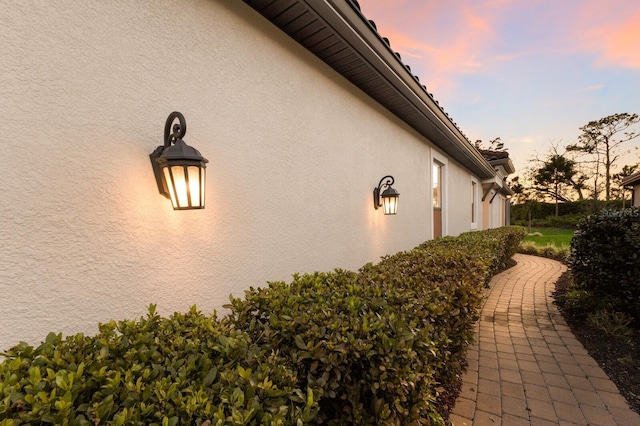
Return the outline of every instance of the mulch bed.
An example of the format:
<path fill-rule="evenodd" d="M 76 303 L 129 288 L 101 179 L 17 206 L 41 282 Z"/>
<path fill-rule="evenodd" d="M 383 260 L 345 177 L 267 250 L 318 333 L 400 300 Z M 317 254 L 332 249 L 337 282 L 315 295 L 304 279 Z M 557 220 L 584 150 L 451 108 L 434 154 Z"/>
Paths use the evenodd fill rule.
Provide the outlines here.
<path fill-rule="evenodd" d="M 603 331 L 588 324 L 586 318 L 586 313 L 569 309 L 564 302 L 570 281 L 568 271 L 559 278 L 554 295 L 556 302 L 568 324 L 577 338 L 615 384 L 626 399 L 633 410 L 640 414 L 640 330 L 634 329 L 629 337 L 617 337 L 607 334 Z"/>

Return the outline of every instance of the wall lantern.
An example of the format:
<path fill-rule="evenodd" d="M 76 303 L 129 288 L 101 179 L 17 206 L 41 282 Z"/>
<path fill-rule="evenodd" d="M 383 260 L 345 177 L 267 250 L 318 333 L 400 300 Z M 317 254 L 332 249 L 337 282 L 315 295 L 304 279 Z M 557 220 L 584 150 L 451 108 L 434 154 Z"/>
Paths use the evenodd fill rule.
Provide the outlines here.
<path fill-rule="evenodd" d="M 205 204 L 205 175 L 207 159 L 203 158 L 199 151 L 187 145 L 182 139 L 186 132 L 186 122 L 184 116 L 179 112 L 172 112 L 166 120 L 164 135 L 164 145 L 156 148 L 150 155 L 152 166 L 160 194 L 171 200 L 174 210 L 204 209 Z M 171 133 L 171 126 L 176 119 L 180 122 L 173 125 L 173 133 Z"/>
<path fill-rule="evenodd" d="M 399 193 L 390 186 L 394 183 L 394 178 L 389 175 L 382 178 L 379 183 L 377 188 L 373 189 L 374 205 L 375 209 L 382 207 L 385 215 L 395 215 L 397 212 Z M 383 187 L 387 187 L 381 194 L 380 192 Z"/>

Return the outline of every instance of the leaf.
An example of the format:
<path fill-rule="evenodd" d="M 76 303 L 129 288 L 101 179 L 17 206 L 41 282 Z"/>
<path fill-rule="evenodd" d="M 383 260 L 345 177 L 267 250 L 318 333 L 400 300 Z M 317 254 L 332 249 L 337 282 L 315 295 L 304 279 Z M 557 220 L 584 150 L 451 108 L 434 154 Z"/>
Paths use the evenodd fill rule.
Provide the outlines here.
<path fill-rule="evenodd" d="M 295 343 L 298 348 L 302 350 L 306 350 L 307 348 L 307 347 L 302 338 L 300 335 L 296 335 L 294 339 Z"/>
<path fill-rule="evenodd" d="M 311 406 L 314 404 L 313 391 L 312 389 L 308 387 L 307 390 L 307 397 L 306 404 L 307 406 Z"/>
<path fill-rule="evenodd" d="M 244 369 L 242 366 L 238 365 L 237 368 L 238 372 L 240 376 L 241 377 L 246 380 L 250 378 L 251 376 L 251 370 L 249 369 Z"/>
<path fill-rule="evenodd" d="M 217 375 L 217 368 L 213 367 L 209 372 L 205 378 L 204 377 L 203 384 L 205 386 L 210 386 L 213 382 L 215 379 Z"/>
<path fill-rule="evenodd" d="M 51 332 L 46 336 L 45 342 L 49 344 L 54 344 L 59 343 L 59 342 L 61 338 L 61 334 L 59 335 L 55 333 Z"/>

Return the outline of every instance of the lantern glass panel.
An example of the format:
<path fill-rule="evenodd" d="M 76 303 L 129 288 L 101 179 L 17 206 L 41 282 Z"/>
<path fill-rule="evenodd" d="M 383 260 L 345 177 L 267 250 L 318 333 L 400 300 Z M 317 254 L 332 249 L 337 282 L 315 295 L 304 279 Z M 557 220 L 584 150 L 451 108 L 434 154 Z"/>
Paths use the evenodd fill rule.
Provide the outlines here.
<path fill-rule="evenodd" d="M 188 207 L 189 204 L 186 179 L 184 167 L 181 165 L 170 166 L 171 170 L 171 175 L 173 179 L 173 186 L 175 190 L 176 194 L 177 201 L 177 205 L 174 204 L 174 208 L 181 208 Z M 171 186 L 171 181 L 168 181 L 167 184 Z"/>
<path fill-rule="evenodd" d="M 169 167 L 163 167 L 162 170 L 164 175 L 165 181 L 165 183 L 169 192 L 170 197 L 174 210 L 177 206 L 176 195 L 174 190 L 173 181 Z"/>
<path fill-rule="evenodd" d="M 397 212 L 398 198 L 400 197 L 394 196 L 390 196 L 388 197 L 383 197 L 383 210 L 385 215 L 395 215 Z"/>
<path fill-rule="evenodd" d="M 200 171 L 200 197 L 201 207 L 204 208 L 205 202 L 205 179 L 206 169 L 203 167 L 199 169 Z"/>
<path fill-rule="evenodd" d="M 201 194 L 200 168 L 196 166 L 188 166 L 187 169 L 188 177 L 189 193 L 189 197 L 191 202 L 190 207 L 197 207 L 201 206 L 201 202 L 200 198 Z"/>

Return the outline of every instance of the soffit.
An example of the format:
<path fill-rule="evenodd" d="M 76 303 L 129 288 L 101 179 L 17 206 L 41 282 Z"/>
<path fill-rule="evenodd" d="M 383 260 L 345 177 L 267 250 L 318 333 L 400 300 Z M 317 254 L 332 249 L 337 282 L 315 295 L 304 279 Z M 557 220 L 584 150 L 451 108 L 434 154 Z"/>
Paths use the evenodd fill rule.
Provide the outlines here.
<path fill-rule="evenodd" d="M 483 179 L 496 174 L 491 166 L 473 146 L 451 119 L 421 84 L 418 77 L 412 74 L 409 67 L 403 64 L 399 55 L 390 48 L 389 41 L 378 34 L 374 23 L 363 16 L 356 2 L 348 0 L 243 0 L 287 34 L 425 137 L 443 151 Z"/>
<path fill-rule="evenodd" d="M 623 187 L 624 186 L 633 186 L 639 184 L 640 184 L 640 172 L 629 176 L 626 178 L 622 180 Z"/>
<path fill-rule="evenodd" d="M 500 166 L 502 166 L 507 174 L 511 174 L 515 172 L 515 168 L 510 158 L 506 157 L 507 158 L 503 158 L 494 160 L 488 160 L 489 164 L 495 167 Z"/>

